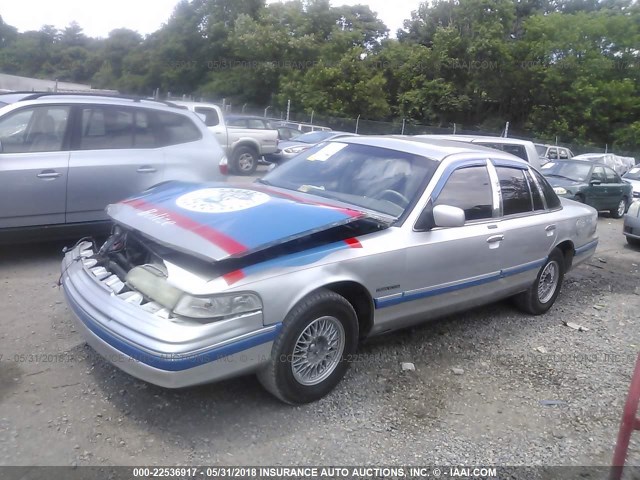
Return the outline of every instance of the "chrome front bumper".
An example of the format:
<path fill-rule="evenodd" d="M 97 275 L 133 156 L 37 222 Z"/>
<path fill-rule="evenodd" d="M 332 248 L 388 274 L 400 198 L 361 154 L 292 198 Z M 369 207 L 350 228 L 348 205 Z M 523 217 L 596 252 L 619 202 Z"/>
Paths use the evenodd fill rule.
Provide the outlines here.
<path fill-rule="evenodd" d="M 62 266 L 62 283 L 67 301 L 76 317 L 76 323 L 89 344 L 100 354 L 117 367 L 133 376 L 162 387 L 177 388 L 211 382 L 256 371 L 269 360 L 273 343 L 281 328 L 281 324 L 264 327 L 261 311 L 207 324 L 185 321 L 171 316 L 168 312 L 144 305 L 127 302 L 115 291 L 120 287 L 108 278 L 101 278 L 93 273 L 88 257 L 92 253 L 90 244 L 85 242 L 66 254 Z"/>

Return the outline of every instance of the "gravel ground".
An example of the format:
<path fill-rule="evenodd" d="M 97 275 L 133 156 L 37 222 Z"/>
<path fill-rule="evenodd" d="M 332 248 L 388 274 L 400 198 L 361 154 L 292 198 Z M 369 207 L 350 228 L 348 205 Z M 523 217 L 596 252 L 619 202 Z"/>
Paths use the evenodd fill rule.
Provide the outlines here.
<path fill-rule="evenodd" d="M 252 376 L 180 391 L 165 390 L 133 379 L 102 360 L 89 349 L 75 330 L 61 291 L 56 286 L 63 242 L 0 247 L 0 277 L 2 314 L 0 320 L 0 465 L 176 465 L 181 464 L 274 465 L 354 465 L 480 464 L 503 465 L 609 465 L 640 339 L 638 325 L 640 250 L 628 248 L 621 233 L 622 221 L 599 216 L 600 246 L 592 259 L 569 274 L 554 308 L 541 318 L 521 314 L 506 301 L 369 341 L 359 349 L 360 356 L 336 391 L 315 404 L 297 407 L 283 405 L 266 393 Z M 628 463 L 640 465 L 640 431 L 632 440 Z M 580 332 L 563 325 L 566 320 L 589 328 Z M 416 371 L 402 371 L 401 362 L 413 362 Z"/>

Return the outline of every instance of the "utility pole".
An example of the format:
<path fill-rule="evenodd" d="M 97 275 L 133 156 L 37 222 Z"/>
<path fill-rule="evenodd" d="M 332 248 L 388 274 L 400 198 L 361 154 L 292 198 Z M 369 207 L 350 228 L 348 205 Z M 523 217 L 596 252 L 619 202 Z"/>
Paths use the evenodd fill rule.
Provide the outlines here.
<path fill-rule="evenodd" d="M 355 133 L 357 134 L 358 132 L 358 128 L 359 124 L 360 114 L 359 114 L 356 121 Z"/>
<path fill-rule="evenodd" d="M 313 109 L 311 112 L 310 120 L 310 124 L 313 125 L 313 121 L 314 111 Z"/>
<path fill-rule="evenodd" d="M 291 101 L 289 98 L 287 104 L 286 121 L 289 121 L 290 117 L 290 111 Z"/>
<path fill-rule="evenodd" d="M 268 112 L 268 111 L 271 107 L 272 106 L 267 106 L 264 111 L 264 116 L 266 119 Z"/>
<path fill-rule="evenodd" d="M 405 125 L 405 123 L 406 119 L 404 118 L 403 117 L 402 126 L 401 135 L 404 135 Z"/>
<path fill-rule="evenodd" d="M 507 120 L 505 127 L 504 137 L 506 138 L 508 137 L 509 123 Z"/>

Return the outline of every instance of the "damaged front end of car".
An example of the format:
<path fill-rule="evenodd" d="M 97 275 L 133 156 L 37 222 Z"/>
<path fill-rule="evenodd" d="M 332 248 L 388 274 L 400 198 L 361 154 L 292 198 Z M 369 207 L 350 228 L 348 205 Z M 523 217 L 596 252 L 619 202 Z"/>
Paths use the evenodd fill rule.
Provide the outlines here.
<path fill-rule="evenodd" d="M 313 252 L 308 261 L 313 262 L 335 250 L 337 245 L 349 246 L 355 236 L 366 234 L 389 226 L 365 215 L 340 212 L 336 219 L 331 207 L 311 207 L 334 215 L 320 224 L 307 222 L 306 231 L 290 229 L 283 234 L 253 234 L 259 239 L 252 244 L 229 241 L 237 228 L 250 228 L 249 222 L 232 213 L 218 222 L 213 214 L 188 219 L 184 210 L 166 206 L 174 201 L 165 196 L 165 205 L 148 195 L 144 201 L 130 200 L 109 207 L 108 211 L 115 224 L 111 235 L 99 248 L 92 240 L 83 240 L 64 255 L 61 280 L 67 300 L 88 343 L 113 364 L 134 376 L 161 386 L 176 388 L 209 382 L 256 371 L 269 360 L 273 343 L 281 328 L 281 321 L 265 325 L 263 314 L 263 298 L 257 290 L 247 288 L 249 271 L 266 271 L 287 265 L 287 259 L 294 257 L 296 266 L 307 252 Z M 295 209 L 295 200 L 279 198 L 273 204 Z"/>

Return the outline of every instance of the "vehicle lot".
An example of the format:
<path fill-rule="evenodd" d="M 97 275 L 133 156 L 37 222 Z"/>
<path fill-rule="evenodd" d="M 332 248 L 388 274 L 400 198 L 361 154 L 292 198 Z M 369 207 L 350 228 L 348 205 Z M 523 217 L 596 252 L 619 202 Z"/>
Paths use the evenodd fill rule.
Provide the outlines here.
<path fill-rule="evenodd" d="M 173 392 L 140 382 L 114 368 L 87 347 L 75 329 L 61 292 L 56 286 L 63 242 L 0 247 L 0 281 L 3 312 L 0 318 L 0 464 L 35 465 L 253 464 L 411 464 L 584 465 L 609 464 L 640 338 L 638 331 L 638 308 L 640 304 L 640 250 L 628 247 L 621 232 L 623 222 L 601 214 L 598 224 L 601 244 L 591 260 L 568 275 L 557 302 L 549 313 L 539 318 L 520 314 L 506 301 L 373 340 L 360 348 L 355 364 L 337 390 L 317 403 L 296 407 L 285 406 L 263 390 L 252 376 Z M 640 463 L 640 439 L 637 435 L 631 444 L 630 463 Z M 563 321 L 584 325 L 589 331 L 577 331 L 563 325 Z M 416 370 L 403 372 L 401 362 L 414 362 Z M 541 406 L 543 400 L 561 401 L 557 405 Z M 453 368 L 464 370 L 455 375 Z"/>

